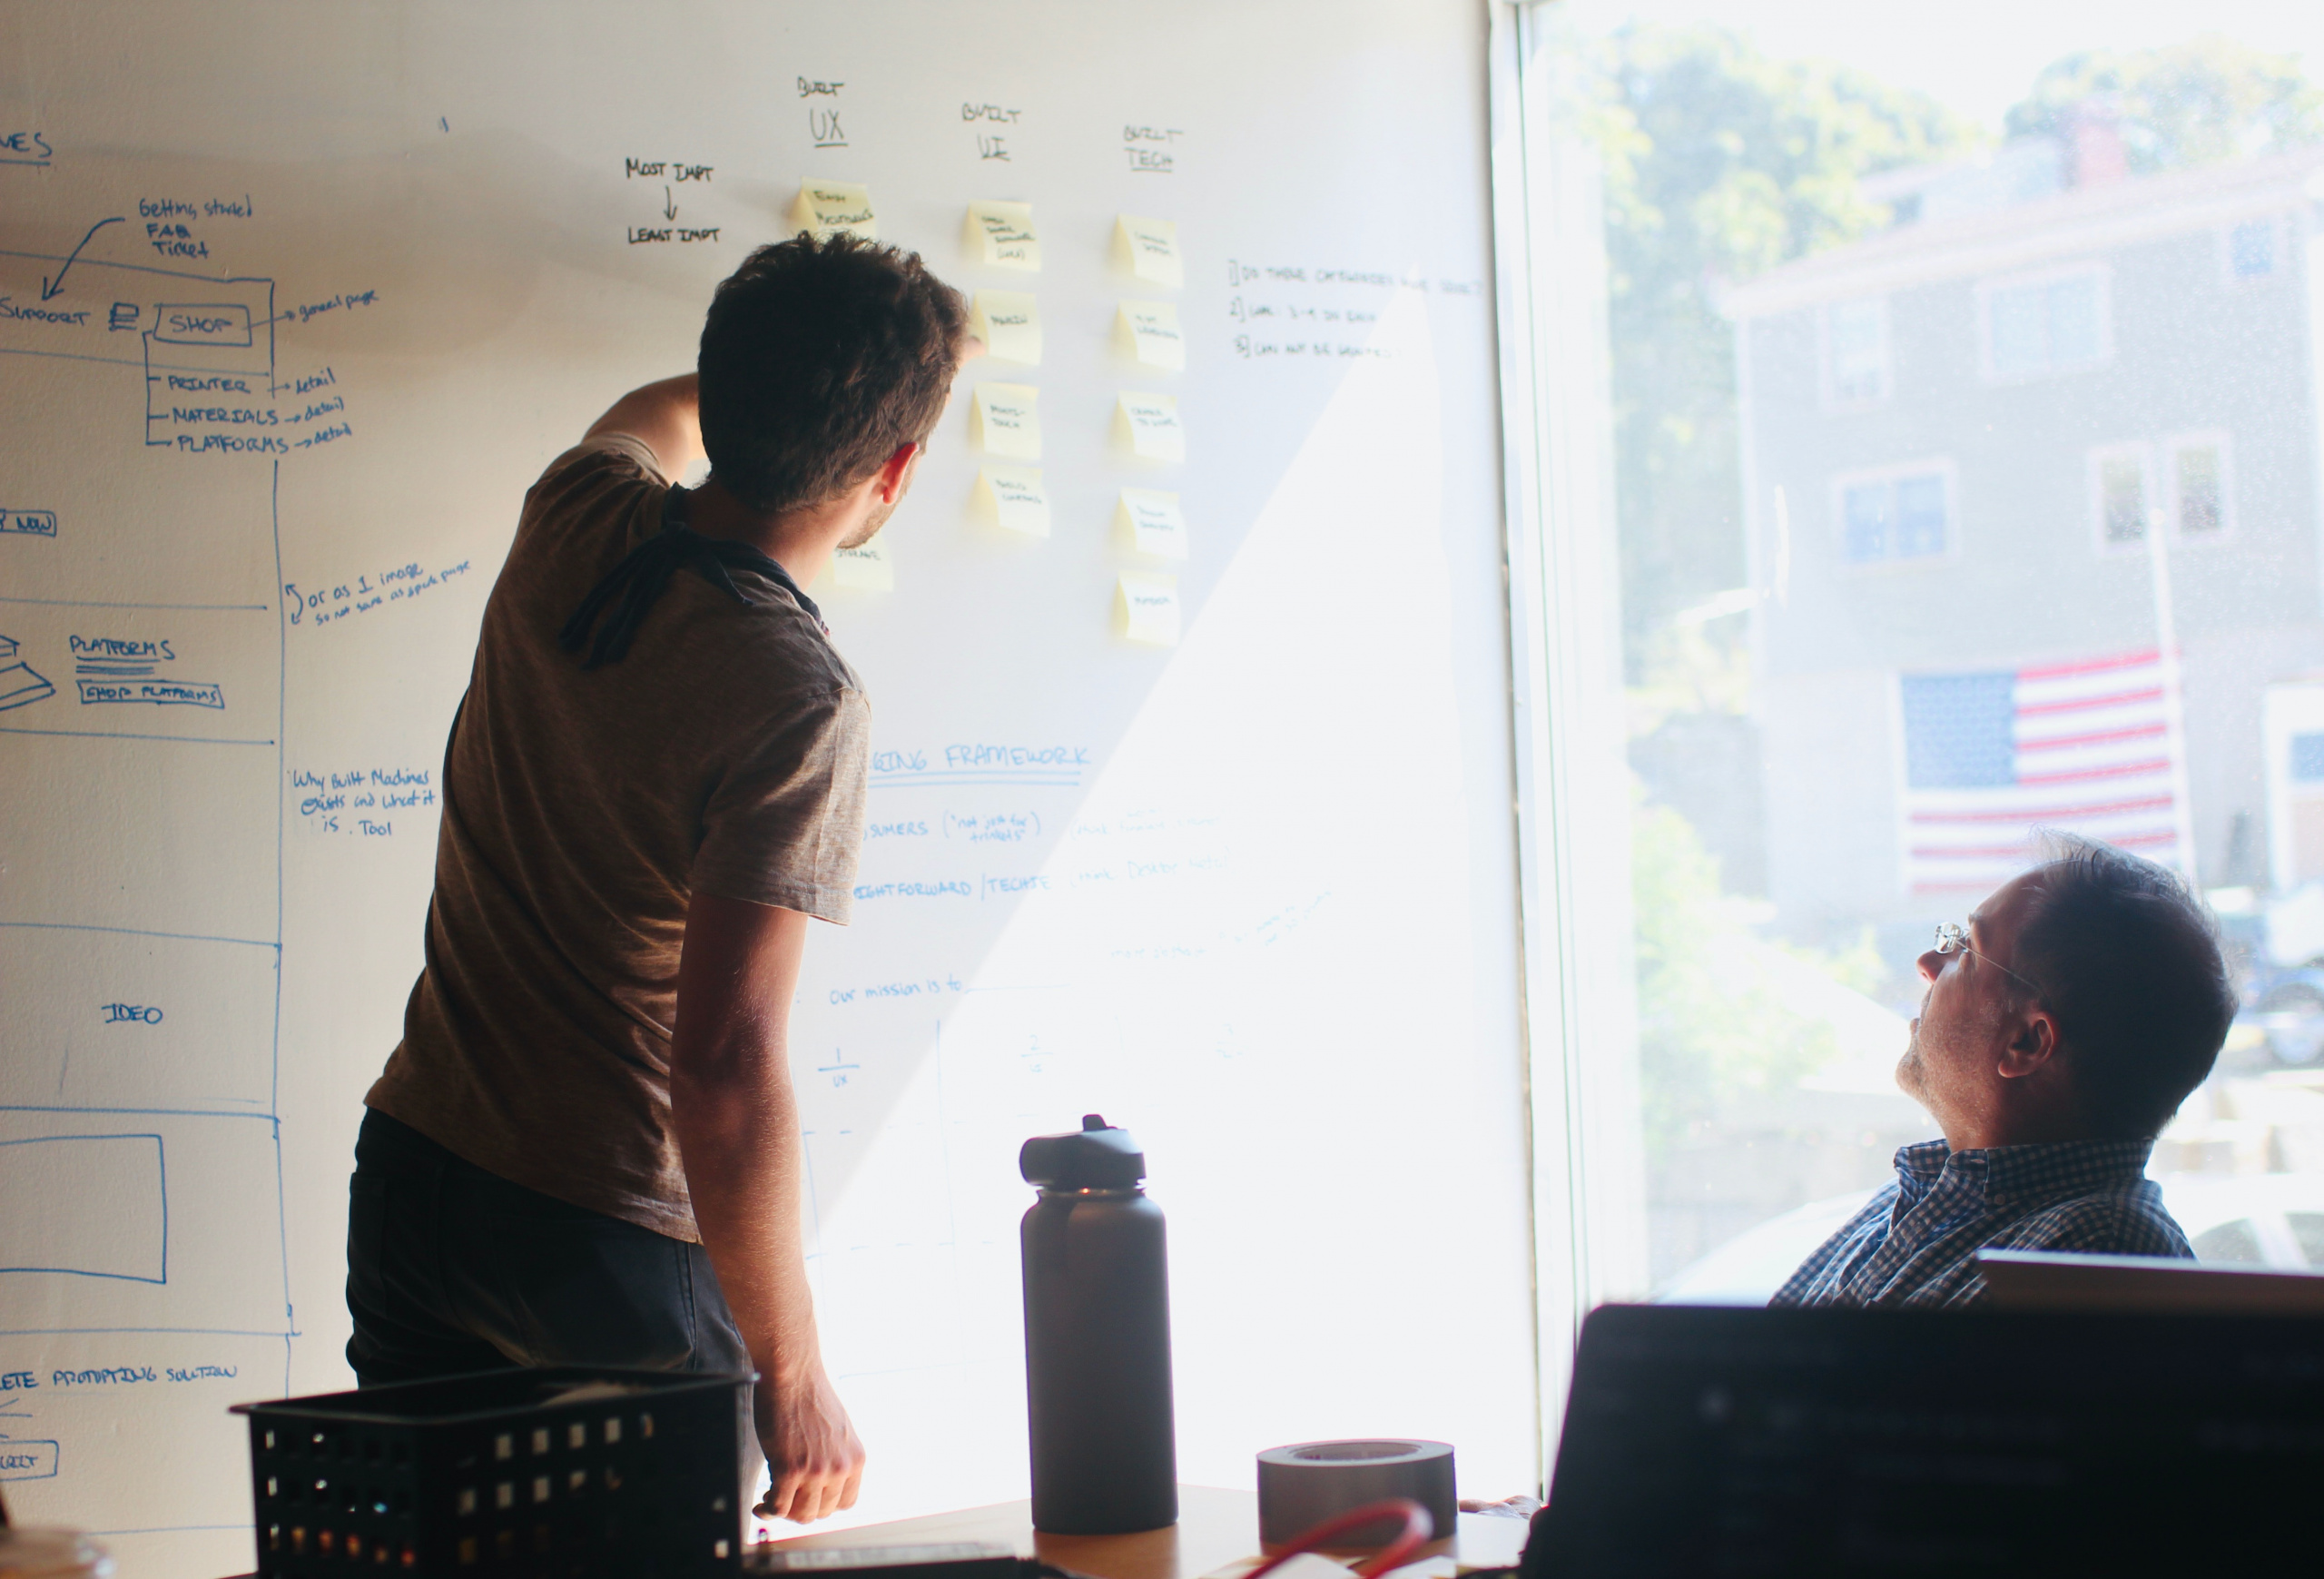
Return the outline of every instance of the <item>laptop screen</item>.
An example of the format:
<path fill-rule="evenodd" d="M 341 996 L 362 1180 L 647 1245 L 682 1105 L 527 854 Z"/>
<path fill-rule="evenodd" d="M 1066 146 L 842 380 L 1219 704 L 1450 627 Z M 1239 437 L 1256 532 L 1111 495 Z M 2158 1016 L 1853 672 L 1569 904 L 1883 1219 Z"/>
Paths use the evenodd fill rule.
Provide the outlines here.
<path fill-rule="evenodd" d="M 1528 1575 L 2147 1572 L 2210 1573 L 2324 1545 L 2324 1320 L 2299 1318 L 1608 1306 L 1586 1321 L 1548 1505 L 1536 1520 L 1525 1563 Z"/>

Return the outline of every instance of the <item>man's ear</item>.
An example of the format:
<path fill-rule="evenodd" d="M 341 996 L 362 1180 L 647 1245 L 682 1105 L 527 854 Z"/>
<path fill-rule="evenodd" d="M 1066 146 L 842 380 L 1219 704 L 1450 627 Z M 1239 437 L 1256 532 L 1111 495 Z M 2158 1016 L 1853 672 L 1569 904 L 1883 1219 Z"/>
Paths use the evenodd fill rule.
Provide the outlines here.
<path fill-rule="evenodd" d="M 908 443 L 898 448 L 885 462 L 877 476 L 877 495 L 883 505 L 894 505 L 901 496 L 922 447 L 916 443 Z"/>
<path fill-rule="evenodd" d="M 2047 1011 L 2036 1006 L 2020 1012 L 2010 1039 L 2002 1051 L 1997 1071 L 2005 1079 L 2025 1079 L 2053 1061 L 2060 1046 L 2056 1021 Z"/>

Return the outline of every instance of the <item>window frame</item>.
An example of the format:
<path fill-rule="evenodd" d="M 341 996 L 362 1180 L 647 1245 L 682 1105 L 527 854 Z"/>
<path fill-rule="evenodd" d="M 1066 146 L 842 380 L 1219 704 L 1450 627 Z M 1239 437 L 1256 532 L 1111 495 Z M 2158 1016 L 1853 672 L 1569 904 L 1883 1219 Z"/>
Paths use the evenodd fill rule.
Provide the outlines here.
<path fill-rule="evenodd" d="M 1852 297 L 1822 302 L 1815 308 L 1817 329 L 1818 386 L 1821 410 L 1827 416 L 1880 410 L 1894 402 L 1896 387 L 1891 298 L 1887 291 L 1875 295 Z M 1845 398 L 1838 390 L 1835 357 L 1837 343 L 1832 323 L 1835 310 L 1866 305 L 1876 308 L 1878 322 L 1880 391 L 1867 399 Z"/>
<path fill-rule="evenodd" d="M 2035 383 L 2104 369 L 2113 362 L 2116 350 L 2112 286 L 2112 270 L 2107 260 L 2085 258 L 2039 269 L 1979 279 L 1974 287 L 1980 380 L 1986 386 L 2004 387 Z M 1994 357 L 1993 310 L 1995 298 L 2013 291 L 2044 287 L 2083 276 L 2093 280 L 2096 288 L 2099 351 L 2093 359 L 2062 364 L 2053 360 L 2038 370 L 2004 372 L 1997 369 Z"/>
<path fill-rule="evenodd" d="M 1517 812 L 1527 1133 L 1534 1237 L 1535 1402 L 1542 1490 L 1554 1460 L 1582 1318 L 1606 1298 L 1634 1298 L 1645 1283 L 1647 1210 L 1637 1059 L 1603 1053 L 1637 1045 L 1629 840 L 1605 836 L 1630 819 L 1626 720 L 1620 696 L 1620 548 L 1612 501 L 1613 433 L 1600 153 L 1573 123 L 1572 63 L 1558 50 L 1555 6 L 1494 5 L 1488 11 L 1491 167 L 1509 606 L 1513 794 Z"/>
<path fill-rule="evenodd" d="M 1963 556 L 1957 462 L 1950 455 L 1935 455 L 1834 474 L 1828 480 L 1829 538 L 1834 547 L 1836 565 L 1844 576 L 1890 573 L 1958 563 Z M 1892 554 L 1876 559 L 1855 560 L 1848 558 L 1846 495 L 1850 489 L 1871 483 L 1894 483 L 1905 478 L 1938 476 L 1945 494 L 1945 545 L 1942 552 L 1906 557 Z"/>
<path fill-rule="evenodd" d="M 2101 558 L 2118 558 L 2142 555 L 2146 549 L 2161 491 L 2161 477 L 2153 445 L 2145 439 L 2118 441 L 2092 446 L 2085 452 L 2085 495 L 2087 518 L 2093 548 Z M 2143 523 L 2141 537 L 2130 542 L 2112 542 L 2107 537 L 2104 469 L 2107 462 L 2126 458 L 2137 461 L 2141 473 Z"/>
<path fill-rule="evenodd" d="M 2286 215 L 2280 211 L 2230 220 L 2216 230 L 2217 253 L 2221 282 L 2227 290 L 2239 291 L 2279 283 L 2290 273 L 2289 252 L 2290 236 Z M 2234 239 L 2236 232 L 2252 224 L 2264 224 L 2270 230 L 2270 268 L 2264 273 L 2246 276 L 2235 272 Z"/>
<path fill-rule="evenodd" d="M 2233 540 L 2236 535 L 2235 487 L 2231 435 L 2223 429 L 2177 430 L 2154 439 L 2123 440 L 2089 447 L 2085 453 L 2085 497 L 2092 544 L 2102 558 L 2122 558 L 2144 553 L 2148 540 L 2143 535 L 2134 543 L 2111 543 L 2106 537 L 2103 468 L 2106 461 L 2131 456 L 2140 462 L 2149 530 L 2157 508 L 2163 512 L 2163 525 L 2172 548 L 2200 548 Z M 2192 536 L 2182 529 L 2178 461 L 2182 449 L 2212 447 L 2220 456 L 2220 527 L 2216 531 Z"/>
<path fill-rule="evenodd" d="M 2231 434 L 2222 428 L 2182 430 L 2166 434 L 2159 441 L 2161 456 L 2157 469 L 2167 511 L 2166 523 L 2173 547 L 2197 548 L 2233 541 L 2237 538 L 2236 485 Z M 2215 531 L 2190 536 L 2181 527 L 2179 456 L 2182 449 L 2207 446 L 2216 449 L 2219 456 L 2220 525 Z"/>

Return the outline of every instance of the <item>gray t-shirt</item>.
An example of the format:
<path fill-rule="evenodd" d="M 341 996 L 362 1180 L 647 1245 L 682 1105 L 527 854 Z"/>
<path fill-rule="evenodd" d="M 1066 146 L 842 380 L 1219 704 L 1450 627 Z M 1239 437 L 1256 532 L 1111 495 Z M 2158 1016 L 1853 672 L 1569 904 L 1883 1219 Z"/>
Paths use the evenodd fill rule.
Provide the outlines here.
<path fill-rule="evenodd" d="M 605 436 L 559 456 L 527 495 L 513 545 L 485 610 L 471 680 L 447 747 L 438 856 L 422 972 L 408 1005 L 404 1036 L 365 1101 L 488 1171 L 548 1195 L 689 1241 L 698 1238 L 670 1116 L 669 1057 L 686 907 L 697 890 L 846 923 L 864 822 L 869 709 L 859 681 L 814 619 L 767 576 L 731 569 L 747 608 L 689 568 L 674 576 L 622 660 L 588 671 L 556 637 L 586 593 L 632 549 L 660 529 L 666 483 L 649 448 L 625 436 Z"/>

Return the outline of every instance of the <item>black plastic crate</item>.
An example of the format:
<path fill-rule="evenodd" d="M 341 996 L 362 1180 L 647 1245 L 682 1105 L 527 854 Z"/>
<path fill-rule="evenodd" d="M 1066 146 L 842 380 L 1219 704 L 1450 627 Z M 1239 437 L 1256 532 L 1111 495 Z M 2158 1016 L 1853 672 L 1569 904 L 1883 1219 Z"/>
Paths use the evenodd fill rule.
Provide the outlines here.
<path fill-rule="evenodd" d="M 577 1367 L 506 1371 L 237 1406 L 250 1420 L 258 1571 L 266 1579 L 339 1578 L 365 1571 L 540 1579 L 734 1574 L 743 1544 L 743 1462 L 751 1448 L 750 1377 Z"/>

